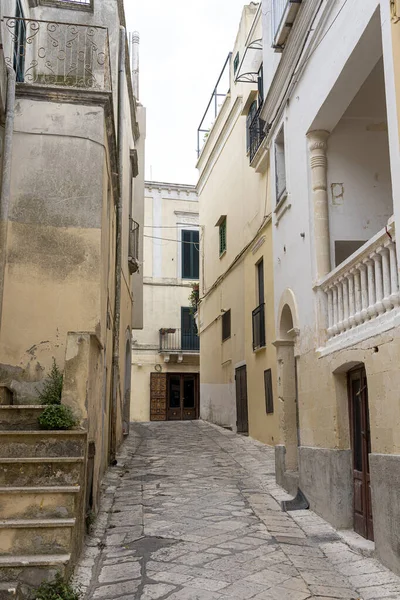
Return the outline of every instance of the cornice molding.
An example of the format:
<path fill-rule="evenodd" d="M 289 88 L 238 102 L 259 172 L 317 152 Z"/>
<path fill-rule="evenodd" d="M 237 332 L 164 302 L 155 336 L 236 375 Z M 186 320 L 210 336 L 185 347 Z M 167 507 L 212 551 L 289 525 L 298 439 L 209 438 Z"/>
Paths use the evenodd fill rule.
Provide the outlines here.
<path fill-rule="evenodd" d="M 242 96 L 238 96 L 233 105 L 209 156 L 201 173 L 197 186 L 197 191 L 200 195 L 219 157 L 236 124 L 237 120 L 241 117 L 243 104 L 243 100 Z"/>

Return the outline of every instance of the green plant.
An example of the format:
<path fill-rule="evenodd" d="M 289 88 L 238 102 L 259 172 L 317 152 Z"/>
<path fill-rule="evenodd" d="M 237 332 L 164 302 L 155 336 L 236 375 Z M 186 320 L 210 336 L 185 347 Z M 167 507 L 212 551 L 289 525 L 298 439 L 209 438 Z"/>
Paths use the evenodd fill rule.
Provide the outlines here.
<path fill-rule="evenodd" d="M 39 417 L 39 424 L 42 429 L 49 430 L 68 430 L 78 424 L 72 412 L 71 408 L 63 405 L 53 405 L 51 406 L 47 406 Z"/>
<path fill-rule="evenodd" d="M 64 578 L 60 573 L 58 573 L 53 581 L 46 581 L 42 582 L 38 589 L 35 590 L 33 598 L 36 600 L 79 600 L 82 596 L 81 590 L 78 588 L 74 588 L 69 580 Z"/>
<path fill-rule="evenodd" d="M 53 363 L 50 375 L 46 379 L 42 391 L 39 392 L 39 397 L 41 404 L 46 405 L 61 405 L 61 400 L 63 385 L 63 375 L 58 367 L 54 358 L 53 359 Z"/>
<path fill-rule="evenodd" d="M 192 283 L 192 290 L 189 297 L 189 301 L 191 310 L 191 314 L 193 314 L 197 311 L 199 300 L 199 285 L 198 283 L 194 283 L 193 285 Z"/>

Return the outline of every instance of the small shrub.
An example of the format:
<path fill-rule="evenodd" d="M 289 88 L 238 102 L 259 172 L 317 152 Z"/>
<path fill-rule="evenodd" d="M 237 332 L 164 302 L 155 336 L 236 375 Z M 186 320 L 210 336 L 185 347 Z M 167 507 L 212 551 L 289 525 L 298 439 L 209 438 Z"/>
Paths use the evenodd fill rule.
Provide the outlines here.
<path fill-rule="evenodd" d="M 78 424 L 70 408 L 63 405 L 54 405 L 52 406 L 47 406 L 43 411 L 39 418 L 39 424 L 42 429 L 49 430 L 68 430 Z"/>
<path fill-rule="evenodd" d="M 63 374 L 59 369 L 54 358 L 53 359 L 53 363 L 50 375 L 46 378 L 43 389 L 39 394 L 39 398 L 42 405 L 61 405 L 61 400 L 63 385 Z"/>
<path fill-rule="evenodd" d="M 58 573 L 53 581 L 44 581 L 35 592 L 33 598 L 36 600 L 80 600 L 82 596 L 80 589 L 74 589 L 69 580 L 64 579 L 60 573 Z"/>

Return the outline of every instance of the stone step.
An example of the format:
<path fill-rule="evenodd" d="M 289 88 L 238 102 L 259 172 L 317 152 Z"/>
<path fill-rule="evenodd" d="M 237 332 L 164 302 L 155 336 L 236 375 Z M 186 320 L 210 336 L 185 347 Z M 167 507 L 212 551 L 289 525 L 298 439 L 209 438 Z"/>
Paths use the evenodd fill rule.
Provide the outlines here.
<path fill-rule="evenodd" d="M 86 452 L 87 434 L 85 430 L 75 429 L 76 430 L 60 431 L 0 431 L 0 458 L 4 458 L 11 457 L 15 458 L 22 457 L 45 457 L 49 456 L 62 457 L 80 457 L 85 456 Z"/>
<path fill-rule="evenodd" d="M 13 458 L 8 457 L 4 458 L 0 458 L 0 486 L 3 487 L 9 486 L 13 487 L 32 486 L 73 486 L 78 485 L 82 482 L 84 467 L 84 457 L 23 457 Z"/>
<path fill-rule="evenodd" d="M 55 576 L 56 572 L 66 573 L 71 559 L 70 554 L 52 554 L 41 555 L 37 554 L 35 555 L 26 555 L 0 556 L 0 583 L 15 582 L 19 583 L 21 590 L 21 594 L 23 598 L 32 598 L 32 590 L 38 587 L 42 581 L 47 580 Z"/>
<path fill-rule="evenodd" d="M 0 406 L 3 405 L 12 405 L 14 401 L 14 398 L 12 390 L 6 385 L 4 384 L 0 384 Z"/>
<path fill-rule="evenodd" d="M 81 486 L 60 487 L 51 486 L 39 488 L 25 487 L 6 487 L 0 488 L 0 519 L 31 518 L 70 518 L 74 517 L 76 508 L 76 500 Z"/>
<path fill-rule="evenodd" d="M 38 420 L 40 415 L 46 407 L 41 405 L 0 405 L 0 431 L 37 431 L 39 427 Z"/>
<path fill-rule="evenodd" d="M 9 519 L 0 521 L 0 555 L 7 556 L 14 555 L 37 554 L 41 555 L 48 554 L 65 554 L 69 552 L 71 548 L 72 536 L 72 530 L 75 524 L 75 519 Z"/>

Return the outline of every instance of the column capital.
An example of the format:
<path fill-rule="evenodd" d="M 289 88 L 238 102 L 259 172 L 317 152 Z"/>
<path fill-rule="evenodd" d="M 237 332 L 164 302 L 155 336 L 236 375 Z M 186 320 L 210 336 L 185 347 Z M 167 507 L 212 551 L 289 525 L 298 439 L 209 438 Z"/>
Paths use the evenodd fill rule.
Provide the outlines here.
<path fill-rule="evenodd" d="M 327 141 L 330 135 L 330 132 L 323 130 L 314 130 L 307 133 L 307 136 L 309 144 L 309 150 L 312 152 L 316 150 L 322 150 L 327 151 Z"/>

